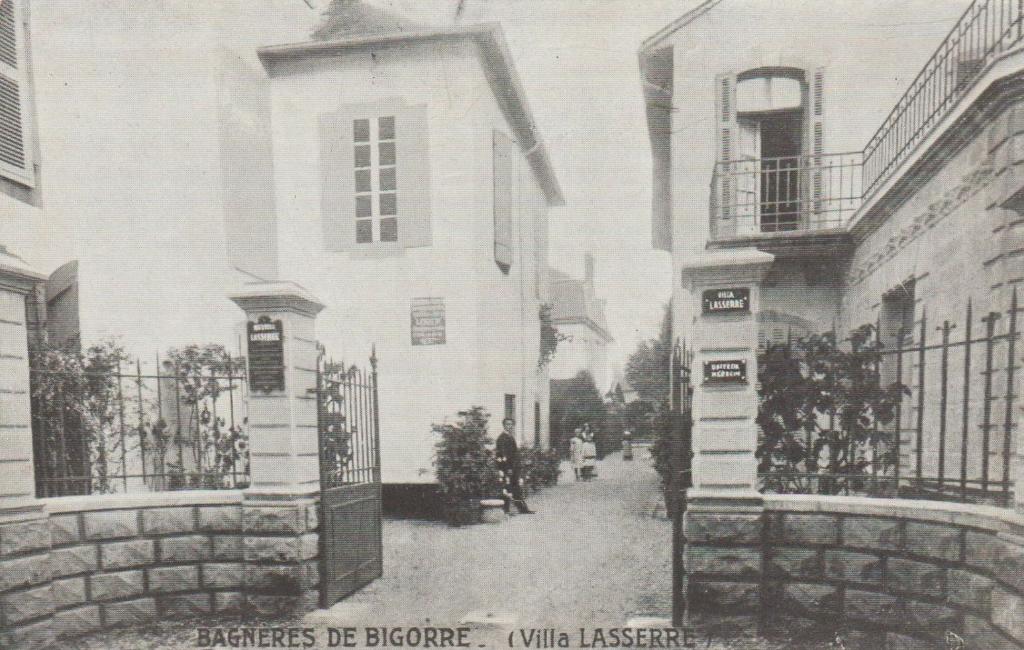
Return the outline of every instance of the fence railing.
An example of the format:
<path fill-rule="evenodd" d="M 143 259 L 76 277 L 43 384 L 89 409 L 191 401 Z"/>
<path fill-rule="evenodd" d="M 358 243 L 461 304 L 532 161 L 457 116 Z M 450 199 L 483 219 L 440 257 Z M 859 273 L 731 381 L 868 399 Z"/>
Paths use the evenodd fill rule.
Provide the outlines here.
<path fill-rule="evenodd" d="M 1018 44 L 1024 36 L 1022 29 L 1024 5 L 1020 0 L 975 0 L 960 18 L 870 140 L 864 150 L 864 178 L 865 196 L 870 195 L 950 111 L 957 101 L 971 88 L 993 57 Z"/>
<path fill-rule="evenodd" d="M 158 361 L 156 374 L 144 374 L 139 363 L 102 372 L 73 373 L 60 368 L 33 366 L 30 371 L 32 391 L 32 415 L 37 497 L 127 492 L 241 488 L 249 484 L 249 459 L 246 414 L 246 378 L 242 363 L 232 362 L 217 371 L 186 370 Z"/>
<path fill-rule="evenodd" d="M 317 401 L 321 489 L 326 491 L 340 486 L 380 482 L 379 413 L 377 385 L 377 360 L 375 351 L 371 356 L 369 369 L 325 359 L 322 351 L 318 358 L 316 395 Z"/>
<path fill-rule="evenodd" d="M 1024 0 L 975 0 L 965 11 L 868 142 L 862 152 L 783 158 L 769 158 L 718 162 L 713 175 L 711 198 L 711 238 L 724 239 L 787 231 L 813 231 L 844 226 L 867 197 L 871 196 L 931 133 L 975 83 L 994 58 L 1024 41 Z"/>
<path fill-rule="evenodd" d="M 816 431 L 794 429 L 786 439 L 776 443 L 769 458 L 765 452 L 763 426 L 759 477 L 764 491 L 934 499 L 1010 506 L 1013 502 L 1012 459 L 1016 456 L 1018 358 L 1018 299 L 1015 291 L 1008 311 L 975 316 L 970 301 L 959 324 L 946 320 L 936 325 L 924 311 L 913 327 L 893 334 L 891 343 L 868 348 L 851 365 L 868 368 L 861 379 L 867 392 L 896 388 L 900 393 L 887 414 L 868 407 L 845 415 L 834 409 L 845 385 L 823 391 L 817 418 L 824 425 Z M 764 355 L 779 354 L 797 363 L 805 377 L 817 371 L 819 380 L 833 372 L 828 357 L 801 349 L 801 344 L 789 343 L 772 347 Z M 870 431 L 858 438 L 842 434 L 840 419 L 853 415 Z M 769 363 L 760 366 L 762 405 L 765 398 L 765 370 Z"/>
<path fill-rule="evenodd" d="M 861 153 L 855 152 L 823 155 L 783 157 L 717 162 L 712 178 L 711 227 L 713 239 L 750 236 L 768 233 L 830 229 L 843 226 L 861 204 L 862 190 Z"/>

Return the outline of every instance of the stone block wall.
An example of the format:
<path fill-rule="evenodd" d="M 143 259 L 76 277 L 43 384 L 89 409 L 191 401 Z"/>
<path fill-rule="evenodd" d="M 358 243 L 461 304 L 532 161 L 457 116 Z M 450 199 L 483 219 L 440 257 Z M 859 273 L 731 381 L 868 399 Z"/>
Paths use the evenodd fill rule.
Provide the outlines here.
<path fill-rule="evenodd" d="M 969 648 L 1024 648 L 1024 517 L 1009 510 L 958 504 L 860 498 L 766 495 L 763 514 L 701 511 L 687 512 L 685 563 L 691 611 L 794 617 L 817 620 L 871 636 L 879 648 L 939 648 L 947 631 L 963 637 Z"/>
<path fill-rule="evenodd" d="M 189 492 L 120 496 L 71 497 L 45 500 L 43 512 L 0 521 L 0 647 L 44 648 L 63 639 L 114 626 L 140 624 L 154 620 L 213 614 L 274 613 L 297 608 L 314 609 L 318 598 L 318 519 L 315 500 L 270 502 L 245 500 L 240 492 L 218 492 Z"/>

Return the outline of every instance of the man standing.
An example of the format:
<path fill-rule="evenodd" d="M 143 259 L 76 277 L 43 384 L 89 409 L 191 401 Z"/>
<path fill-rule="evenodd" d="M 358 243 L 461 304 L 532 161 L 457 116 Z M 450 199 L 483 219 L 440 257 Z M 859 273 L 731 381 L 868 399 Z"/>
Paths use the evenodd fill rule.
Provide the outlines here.
<path fill-rule="evenodd" d="M 496 440 L 496 459 L 498 468 L 502 474 L 504 483 L 503 494 L 505 503 L 504 509 L 507 514 L 510 510 L 511 503 L 515 503 L 520 514 L 533 514 L 523 498 L 521 487 L 519 483 L 519 463 L 518 448 L 513 433 L 516 420 L 507 417 L 503 421 L 503 431 Z"/>

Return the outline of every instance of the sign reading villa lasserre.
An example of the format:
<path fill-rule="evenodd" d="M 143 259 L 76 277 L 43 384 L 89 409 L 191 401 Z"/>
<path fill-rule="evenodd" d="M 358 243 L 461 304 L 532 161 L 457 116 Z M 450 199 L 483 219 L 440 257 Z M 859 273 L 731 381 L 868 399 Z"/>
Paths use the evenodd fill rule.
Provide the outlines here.
<path fill-rule="evenodd" d="M 283 341 L 283 326 L 280 320 L 272 320 L 266 316 L 262 316 L 255 322 L 251 321 L 247 322 L 247 340 L 250 389 L 267 392 L 284 390 L 285 384 Z"/>
<path fill-rule="evenodd" d="M 441 345 L 446 343 L 445 307 L 443 298 L 413 298 L 411 305 L 411 339 L 412 345 Z"/>
<path fill-rule="evenodd" d="M 712 289 L 703 291 L 702 303 L 704 314 L 739 312 L 750 311 L 750 290 L 747 286 L 739 288 Z"/>
<path fill-rule="evenodd" d="M 747 379 L 746 360 L 716 360 L 704 362 L 704 381 L 715 383 L 746 383 Z"/>

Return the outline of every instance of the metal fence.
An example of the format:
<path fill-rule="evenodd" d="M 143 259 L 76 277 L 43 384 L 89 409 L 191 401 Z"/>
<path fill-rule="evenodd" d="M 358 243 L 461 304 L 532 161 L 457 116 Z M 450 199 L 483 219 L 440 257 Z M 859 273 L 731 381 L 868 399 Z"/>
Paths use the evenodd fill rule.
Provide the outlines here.
<path fill-rule="evenodd" d="M 35 363 L 30 371 L 32 391 L 32 419 L 37 497 L 126 492 L 240 488 L 249 484 L 249 459 L 246 413 L 246 378 L 242 361 L 230 360 L 213 372 L 191 366 L 186 368 L 158 360 L 156 374 L 144 374 L 138 361 L 131 368 L 121 365 L 106 372 L 82 372 L 53 363 Z"/>
<path fill-rule="evenodd" d="M 1014 290 L 1009 310 L 976 316 L 970 301 L 959 325 L 947 319 L 935 324 L 924 310 L 912 328 L 902 328 L 887 347 L 878 339 L 879 325 L 874 326 L 875 343 L 841 362 L 867 370 L 860 380 L 864 391 L 897 390 L 891 413 L 881 414 L 877 408 L 865 407 L 853 414 L 868 433 L 858 439 L 841 434 L 843 414 L 835 409 L 844 385 L 823 391 L 817 416 L 822 424 L 819 430 L 792 430 L 771 459 L 765 457 L 763 421 L 759 477 L 764 491 L 933 499 L 1010 506 L 1013 501 L 1014 478 L 1011 473 L 1017 425 L 1015 388 L 1018 368 L 1018 295 Z M 770 348 L 762 355 L 781 354 L 797 362 L 804 377 L 816 372 L 819 380 L 833 373 L 828 357 L 807 352 L 800 344 L 791 342 Z M 762 403 L 766 399 L 765 372 L 769 365 L 764 356 L 759 368 Z M 842 453 L 841 462 L 829 462 L 828 454 Z"/>
<path fill-rule="evenodd" d="M 377 360 L 375 352 L 370 356 L 370 369 L 325 359 L 322 350 L 318 359 L 316 396 L 317 400 L 321 486 L 323 491 L 347 485 L 380 483 L 379 417 L 377 385 Z"/>
<path fill-rule="evenodd" d="M 841 227 L 860 206 L 862 194 L 861 153 L 855 152 L 824 155 L 798 156 L 718 162 L 713 173 L 711 210 L 713 238 L 738 237 L 777 232 L 819 230 Z"/>
<path fill-rule="evenodd" d="M 972 86 L 994 57 L 1022 41 L 1022 19 L 1024 15 L 1024 3 L 1020 0 L 976 0 L 967 9 L 914 80 L 866 146 L 864 152 L 864 177 L 865 195 L 870 195 L 952 109 L 955 104 Z"/>

